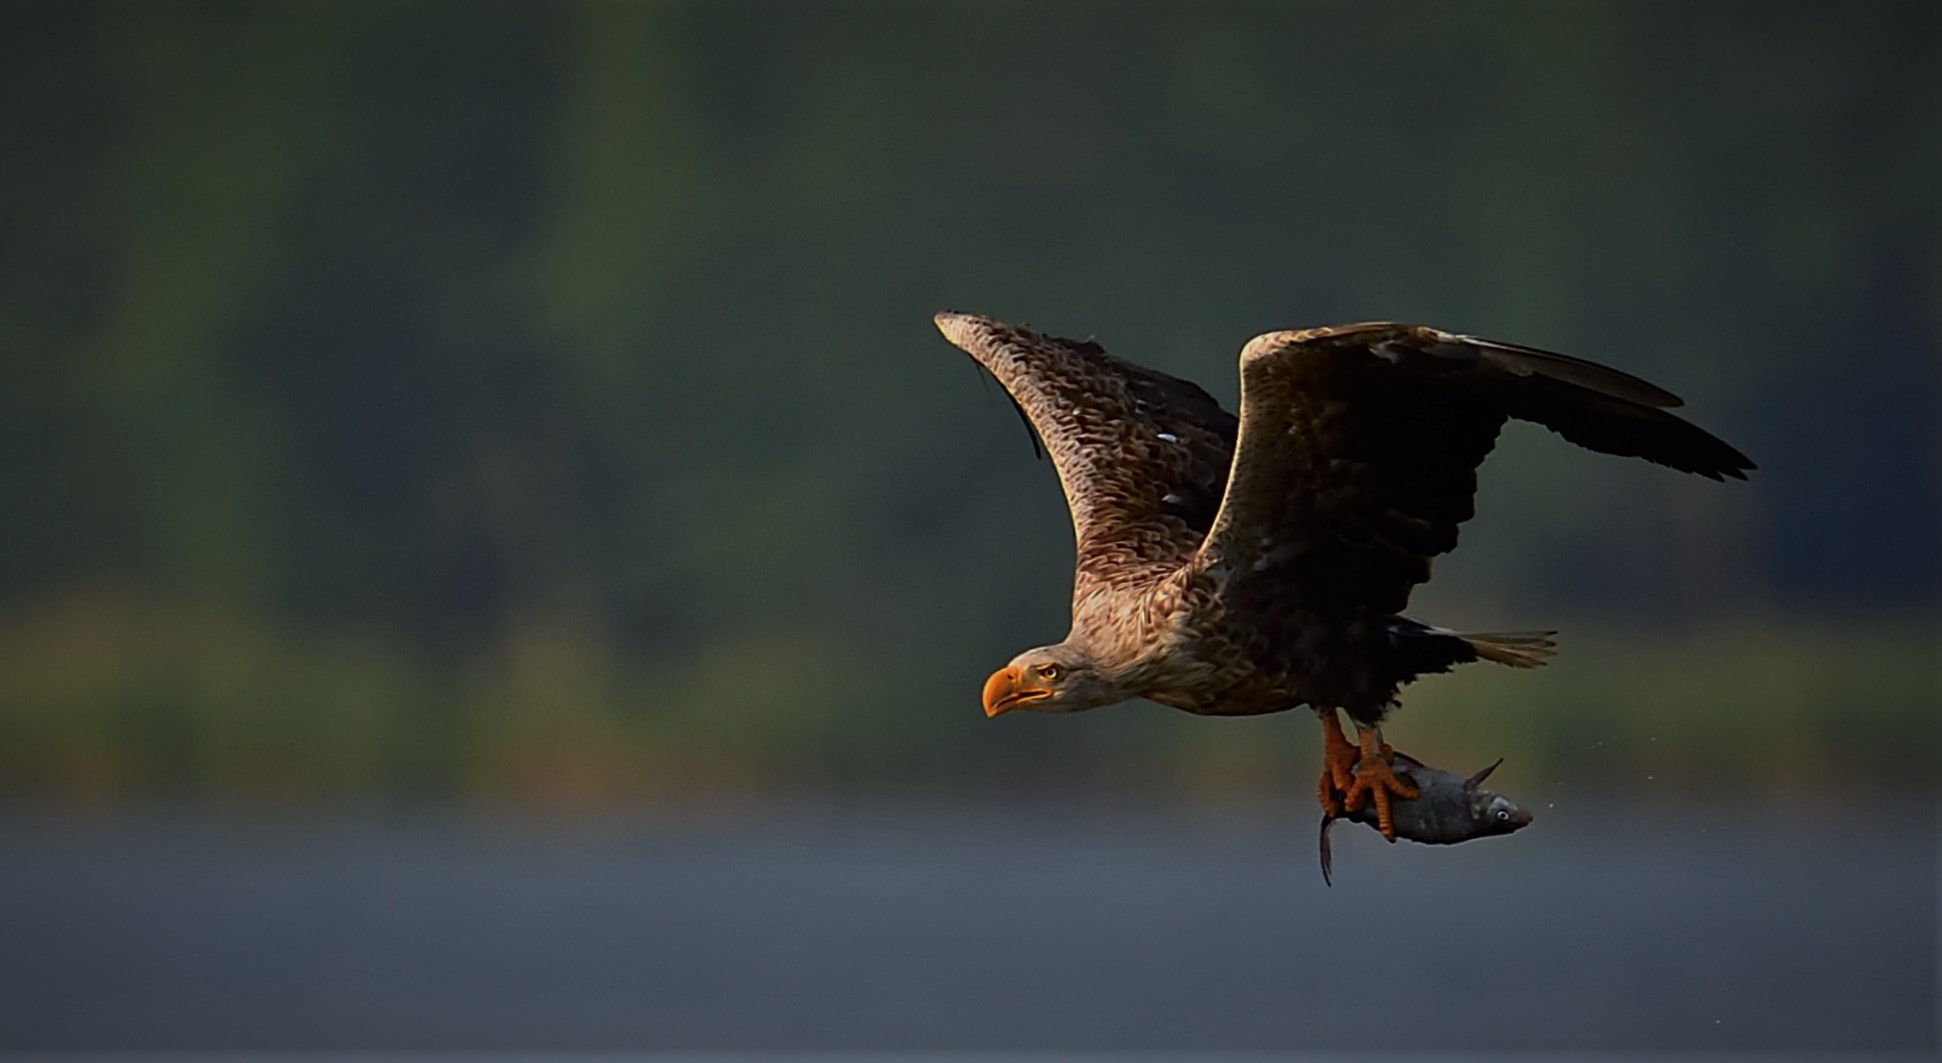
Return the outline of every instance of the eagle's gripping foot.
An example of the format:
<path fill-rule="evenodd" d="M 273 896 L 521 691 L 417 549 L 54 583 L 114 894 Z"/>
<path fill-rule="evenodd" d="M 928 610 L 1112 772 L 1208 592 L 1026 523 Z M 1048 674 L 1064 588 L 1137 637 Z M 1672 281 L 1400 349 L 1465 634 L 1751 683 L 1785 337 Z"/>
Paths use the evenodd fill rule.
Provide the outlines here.
<path fill-rule="evenodd" d="M 1399 778 L 1393 771 L 1393 749 L 1380 741 L 1380 734 L 1374 727 L 1365 728 L 1358 725 L 1361 752 L 1352 784 L 1346 788 L 1342 807 L 1351 812 L 1361 808 L 1365 800 L 1372 798 L 1377 813 L 1378 827 L 1384 838 L 1394 843 L 1397 837 L 1392 814 L 1391 797 L 1410 801 L 1418 796 L 1418 789 Z"/>
<path fill-rule="evenodd" d="M 1348 742 L 1340 726 L 1336 710 L 1326 710 L 1320 717 L 1324 736 L 1323 768 L 1317 787 L 1318 800 L 1325 813 L 1332 818 L 1341 816 L 1344 812 L 1343 799 L 1356 781 L 1355 768 L 1360 755 L 1355 746 Z"/>

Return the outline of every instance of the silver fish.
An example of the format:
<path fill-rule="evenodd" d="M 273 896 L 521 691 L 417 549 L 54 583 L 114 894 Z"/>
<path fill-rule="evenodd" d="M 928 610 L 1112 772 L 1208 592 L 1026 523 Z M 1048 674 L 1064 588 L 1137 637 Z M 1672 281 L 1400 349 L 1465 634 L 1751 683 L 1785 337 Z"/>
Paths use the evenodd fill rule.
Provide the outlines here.
<path fill-rule="evenodd" d="M 1393 768 L 1399 777 L 1417 787 L 1419 796 L 1410 800 L 1392 799 L 1392 815 L 1397 837 L 1428 844 L 1447 845 L 1516 831 L 1532 823 L 1532 813 L 1507 797 L 1480 785 L 1502 763 L 1502 759 L 1467 777 L 1430 767 L 1402 752 L 1393 753 Z M 1340 818 L 1377 828 L 1377 814 L 1372 803 L 1335 817 L 1325 812 L 1320 825 L 1320 860 L 1325 883 L 1332 885 L 1332 859 L 1329 833 L 1333 822 Z"/>

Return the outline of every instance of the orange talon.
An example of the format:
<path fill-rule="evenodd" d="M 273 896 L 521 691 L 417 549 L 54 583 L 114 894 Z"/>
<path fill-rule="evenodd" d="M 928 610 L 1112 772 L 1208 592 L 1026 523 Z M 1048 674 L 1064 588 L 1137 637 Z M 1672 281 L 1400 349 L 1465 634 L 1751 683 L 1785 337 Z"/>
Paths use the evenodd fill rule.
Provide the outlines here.
<path fill-rule="evenodd" d="M 1324 734 L 1323 768 L 1317 787 L 1318 800 L 1325 813 L 1332 818 L 1343 814 L 1341 796 L 1349 791 L 1356 778 L 1354 771 L 1360 755 L 1356 748 L 1347 741 L 1334 710 L 1329 710 L 1320 717 Z"/>
<path fill-rule="evenodd" d="M 1392 795 L 1407 801 L 1418 797 L 1418 788 L 1405 782 L 1394 773 L 1392 765 L 1393 750 L 1389 745 L 1380 743 L 1379 735 L 1375 728 L 1359 728 L 1361 752 L 1353 784 L 1346 788 L 1343 806 L 1351 812 L 1361 808 L 1365 798 L 1373 797 L 1377 815 L 1378 827 L 1384 837 L 1393 843 L 1396 838 L 1391 802 Z"/>

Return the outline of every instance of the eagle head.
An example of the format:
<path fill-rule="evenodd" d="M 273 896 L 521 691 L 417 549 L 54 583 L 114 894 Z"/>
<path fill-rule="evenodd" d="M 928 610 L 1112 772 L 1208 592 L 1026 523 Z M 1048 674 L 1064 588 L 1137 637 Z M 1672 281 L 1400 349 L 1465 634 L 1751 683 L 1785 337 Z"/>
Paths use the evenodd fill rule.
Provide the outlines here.
<path fill-rule="evenodd" d="M 1024 651 L 987 679 L 983 689 L 983 705 L 988 718 L 1017 709 L 1054 713 L 1074 712 L 1123 701 L 1129 696 L 1106 680 L 1086 650 L 1069 642 Z"/>

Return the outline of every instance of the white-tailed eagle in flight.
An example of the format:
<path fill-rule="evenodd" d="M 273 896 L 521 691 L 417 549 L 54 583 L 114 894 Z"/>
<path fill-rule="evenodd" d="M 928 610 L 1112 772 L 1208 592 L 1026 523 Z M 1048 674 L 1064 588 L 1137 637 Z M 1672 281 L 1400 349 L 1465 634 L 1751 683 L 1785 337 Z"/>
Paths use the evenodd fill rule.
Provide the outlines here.
<path fill-rule="evenodd" d="M 944 335 L 994 375 L 1018 405 L 1055 465 L 1073 520 L 1077 554 L 1070 633 L 1058 643 L 1024 651 L 987 680 L 984 711 L 1072 712 L 1140 697 L 1200 715 L 1252 715 L 1312 706 L 1323 723 L 1325 759 L 1317 796 L 1331 814 L 1374 802 L 1382 832 L 1393 840 L 1390 799 L 1415 796 L 1391 769 L 1379 727 L 1405 682 L 1477 659 L 1530 668 L 1552 654 L 1551 632 L 1466 634 L 1403 617 L 1412 588 L 1430 578 L 1432 558 L 1456 547 L 1459 525 L 1472 516 L 1477 471 L 1508 418 L 1535 422 L 1581 446 L 1709 477 L 1743 479 L 1754 463 L 1727 443 L 1668 411 L 1682 400 L 1632 375 L 1570 356 L 1408 324 L 1368 323 L 1261 334 L 1242 347 L 1239 418 L 1194 384 L 1115 358 L 1095 343 L 1054 337 L 971 314 L 941 313 L 934 320 Z M 1359 749 L 1346 740 L 1336 710 L 1346 711 L 1359 732 Z"/>

